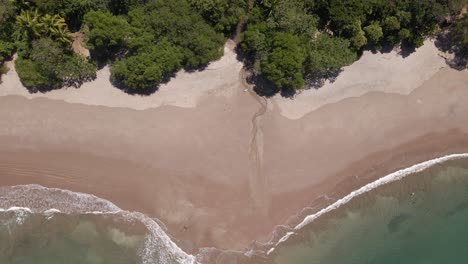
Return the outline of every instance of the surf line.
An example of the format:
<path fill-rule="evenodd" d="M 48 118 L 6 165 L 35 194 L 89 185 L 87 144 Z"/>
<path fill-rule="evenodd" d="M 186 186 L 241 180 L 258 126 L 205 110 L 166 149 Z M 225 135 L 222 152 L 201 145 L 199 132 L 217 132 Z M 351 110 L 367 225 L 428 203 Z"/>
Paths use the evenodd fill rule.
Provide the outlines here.
<path fill-rule="evenodd" d="M 400 180 L 411 174 L 417 173 L 436 165 L 447 161 L 468 158 L 468 153 L 461 153 L 457 154 L 451 154 L 412 165 L 412 166 L 396 171 L 378 179 L 352 192 L 330 205 L 311 215 L 306 216 L 303 221 L 294 227 L 294 231 L 298 231 L 314 221 L 321 216 L 329 212 L 337 209 L 350 201 L 354 198 L 370 191 L 376 188 L 386 184 Z M 285 242 L 295 232 L 289 232 L 279 240 L 275 245 L 268 250 L 267 255 L 271 254 L 279 244 Z"/>

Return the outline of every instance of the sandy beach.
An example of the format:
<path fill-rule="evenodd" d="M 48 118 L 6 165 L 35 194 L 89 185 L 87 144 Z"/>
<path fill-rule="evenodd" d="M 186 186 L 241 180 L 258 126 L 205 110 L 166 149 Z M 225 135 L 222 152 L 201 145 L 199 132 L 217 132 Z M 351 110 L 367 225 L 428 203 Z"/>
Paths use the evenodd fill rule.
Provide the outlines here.
<path fill-rule="evenodd" d="M 384 54 L 365 53 L 361 59 L 345 69 L 334 83 L 328 83 L 319 90 L 305 90 L 292 100 L 277 96 L 267 99 L 258 97 L 246 87 L 241 77 L 242 64 L 237 60 L 230 43 L 225 46 L 225 55 L 202 72 L 188 73 L 182 72 L 152 95 L 145 97 L 128 95 L 110 85 L 108 68 L 100 69 L 97 79 L 78 89 L 70 88 L 31 95 L 21 84 L 13 68 L 3 77 L 0 86 L 0 185 L 38 184 L 89 193 L 111 201 L 123 209 L 142 212 L 161 220 L 179 246 L 192 254 L 204 247 L 243 250 L 254 241 L 266 242 L 277 225 L 289 224 L 294 227 L 303 216 L 361 186 L 386 174 L 422 161 L 453 153 L 468 152 L 468 71 L 457 71 L 448 67 L 431 41 L 426 41 L 425 45 L 404 59 L 396 51 Z"/>

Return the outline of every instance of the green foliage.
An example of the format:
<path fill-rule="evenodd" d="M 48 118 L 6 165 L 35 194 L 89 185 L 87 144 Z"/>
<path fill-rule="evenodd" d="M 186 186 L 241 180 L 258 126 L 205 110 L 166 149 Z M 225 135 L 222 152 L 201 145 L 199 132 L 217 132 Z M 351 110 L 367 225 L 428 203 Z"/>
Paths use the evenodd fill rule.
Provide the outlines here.
<path fill-rule="evenodd" d="M 216 33 L 214 29 L 208 25 L 198 13 L 194 12 L 192 8 L 186 0 L 175 0 L 171 1 L 157 0 L 153 0 L 144 6 L 134 9 L 129 13 L 130 23 L 134 28 L 144 29 L 148 36 L 153 36 L 156 41 L 161 38 L 165 38 L 170 42 L 181 48 L 184 55 L 184 66 L 190 68 L 197 68 L 221 57 L 223 52 L 222 47 L 224 42 L 224 38 L 222 34 Z"/>
<path fill-rule="evenodd" d="M 20 79 L 24 86 L 29 87 L 52 87 L 57 85 L 56 82 L 58 81 L 49 79 L 48 77 L 42 74 L 39 63 L 34 62 L 28 59 L 18 58 L 15 62 L 15 67 Z"/>
<path fill-rule="evenodd" d="M 132 30 L 125 17 L 117 16 L 113 16 L 110 12 L 92 11 L 85 15 L 84 20 L 84 32 L 87 39 L 87 46 L 96 58 L 101 59 L 113 58 L 119 53 L 124 52 L 128 47 L 127 41 L 132 37 Z"/>
<path fill-rule="evenodd" d="M 366 33 L 367 38 L 371 43 L 375 44 L 379 43 L 380 39 L 383 37 L 383 33 L 382 28 L 379 24 L 378 22 L 374 22 L 369 25 L 363 28 Z"/>
<path fill-rule="evenodd" d="M 353 39 L 354 46 L 359 49 L 364 46 L 365 41 L 362 33 L 356 28 L 356 21 L 360 21 L 363 25 L 367 25 L 364 29 L 368 44 L 375 47 L 382 45 L 386 41 L 395 44 L 400 40 L 399 31 L 402 27 L 410 31 L 410 36 L 405 36 L 409 43 L 417 46 L 421 44 L 421 39 L 433 33 L 436 25 L 449 13 L 449 1 L 441 0 L 423 0 L 413 1 L 401 0 L 395 1 L 373 0 L 329 0 L 321 3 L 321 20 L 329 24 L 332 31 L 336 34 L 343 37 Z M 406 35 L 407 31 L 405 30 L 403 35 Z"/>
<path fill-rule="evenodd" d="M 255 0 L 250 8 L 246 30 L 242 35 L 240 46 L 251 66 L 259 73 L 264 75 L 275 83 L 278 87 L 295 86 L 282 81 L 286 79 L 299 80 L 300 78 L 293 79 L 291 72 L 283 73 L 289 78 L 284 78 L 279 71 L 294 68 L 288 65 L 283 69 L 272 54 L 283 54 L 284 52 L 270 52 L 275 49 L 273 38 L 280 33 L 287 33 L 296 37 L 299 41 L 298 46 L 307 53 L 307 58 L 301 67 L 296 67 L 300 75 L 309 76 L 326 76 L 331 72 L 337 72 L 340 68 L 353 62 L 364 49 L 379 49 L 384 46 L 390 47 L 403 41 L 413 47 L 418 47 L 422 45 L 426 37 L 435 33 L 439 25 L 448 14 L 456 14 L 466 4 L 466 0 L 396 0 L 392 1 L 382 0 L 318 0 L 314 1 L 306 0 Z M 261 67 L 257 67 L 261 60 Z"/>
<path fill-rule="evenodd" d="M 147 0 L 105 0 L 106 6 L 107 8 L 112 14 L 117 15 L 125 15 L 133 8 L 144 5 L 149 1 Z"/>
<path fill-rule="evenodd" d="M 409 38 L 410 36 L 411 38 L 411 33 L 409 29 L 403 28 L 399 31 L 398 35 L 401 40 L 405 40 Z"/>
<path fill-rule="evenodd" d="M 70 53 L 63 49 L 60 45 L 49 38 L 43 38 L 33 41 L 29 58 L 22 57 L 18 58 L 15 63 L 16 69 L 21 80 L 26 87 L 43 88 L 55 88 L 63 86 L 80 86 L 83 82 L 91 80 L 96 77 L 96 69 L 94 65 L 90 63 L 84 58 L 78 55 Z"/>
<path fill-rule="evenodd" d="M 57 78 L 61 81 L 61 85 L 77 87 L 81 86 L 84 82 L 92 80 L 96 78 L 96 66 L 88 61 L 87 59 L 82 56 L 75 54 L 70 55 L 66 55 L 63 59 L 59 64 L 59 68 L 57 71 Z"/>
<path fill-rule="evenodd" d="M 454 23 L 449 27 L 447 32 L 444 32 L 438 36 L 436 44 L 437 44 L 441 47 L 443 51 L 448 52 L 454 54 L 454 58 L 448 61 L 449 65 L 457 69 L 462 70 L 468 68 L 468 14 L 465 14 L 463 17 Z"/>
<path fill-rule="evenodd" d="M 63 44 L 71 43 L 71 37 L 68 30 L 67 26 L 65 22 L 65 19 L 58 15 L 51 15 L 47 14 L 39 18 L 39 26 L 41 29 L 41 35 L 50 37 L 54 40 Z"/>
<path fill-rule="evenodd" d="M 223 51 L 224 36 L 230 35 L 237 29 L 246 28 L 241 37 L 240 48 L 258 74 L 262 74 L 279 88 L 294 89 L 302 88 L 305 76 L 310 77 L 317 73 L 325 75 L 353 62 L 363 49 L 396 45 L 402 41 L 414 47 L 422 45 L 425 38 L 437 30 L 439 25 L 449 14 L 454 16 L 467 4 L 466 0 L 314 0 L 91 0 L 0 0 L 0 64 L 16 50 L 20 58 L 17 63 L 24 83 L 30 86 L 45 86 L 54 87 L 66 84 L 78 85 L 83 80 L 90 79 L 95 73 L 94 65 L 70 51 L 71 38 L 68 29 L 83 31 L 93 59 L 103 62 L 115 62 L 111 67 L 113 81 L 131 89 L 142 89 L 155 87 L 172 72 L 181 68 L 197 69 L 220 57 Z M 466 54 L 466 23 L 460 22 L 450 28 L 458 54 Z M 51 46 L 40 51 L 38 47 L 46 42 Z"/>
<path fill-rule="evenodd" d="M 71 43 L 71 37 L 67 26 L 64 18 L 59 15 L 42 15 L 38 12 L 38 8 L 33 10 L 24 10 L 16 17 L 17 29 L 18 31 L 16 32 L 17 40 L 27 42 L 43 37 L 48 37 L 52 39 L 65 45 Z"/>
<path fill-rule="evenodd" d="M 242 40 L 240 44 L 244 52 L 251 53 L 263 53 L 267 50 L 268 46 L 266 32 L 266 26 L 263 24 L 258 24 L 256 25 L 248 25 L 247 30 L 243 32 L 241 38 Z"/>
<path fill-rule="evenodd" d="M 321 34 L 312 44 L 307 63 L 307 72 L 314 73 L 325 74 L 329 72 L 335 72 L 339 70 L 344 66 L 353 63 L 357 58 L 357 54 L 351 48 L 350 42 L 348 40 L 331 36 L 327 34 Z"/>
<path fill-rule="evenodd" d="M 304 84 L 303 69 L 303 64 L 305 56 L 305 53 L 301 46 L 299 38 L 288 33 L 277 33 L 274 37 L 272 45 L 272 50 L 268 56 L 262 61 L 262 71 L 266 78 L 281 89 L 298 89 L 302 88 Z"/>
<path fill-rule="evenodd" d="M 359 50 L 367 44 L 367 38 L 365 37 L 365 33 L 362 29 L 361 27 L 361 23 L 358 19 L 351 24 L 346 27 L 345 30 L 351 36 L 350 40 L 355 49 Z"/>
<path fill-rule="evenodd" d="M 108 7 L 108 0 L 31 0 L 30 6 L 31 5 L 38 9 L 41 13 L 50 14 L 59 14 L 63 17 L 66 18 L 66 22 L 69 28 L 73 30 L 79 30 L 83 21 L 83 18 L 86 13 L 90 11 L 95 10 L 105 11 Z"/>
<path fill-rule="evenodd" d="M 0 65 L 0 85 L 2 82 L 1 75 L 2 75 L 8 72 L 9 69 L 4 65 L 3 64 L 2 62 Z"/>
<path fill-rule="evenodd" d="M 468 59 L 468 14 L 465 14 L 462 19 L 461 19 L 454 24 L 450 29 L 452 37 L 453 43 L 457 50 L 457 53 L 466 60 Z"/>
<path fill-rule="evenodd" d="M 0 7 L 1 5 L 0 12 L 0 39 L 5 40 L 10 37 L 13 32 L 13 27 L 15 22 L 16 10 L 17 10 L 14 4 L 9 0 L 0 0 Z"/>
<path fill-rule="evenodd" d="M 14 50 L 14 43 L 6 41 L 0 40 L 0 63 L 11 56 Z"/>
<path fill-rule="evenodd" d="M 468 4 L 468 1 L 466 0 L 447 0 L 447 5 L 451 15 L 457 15 L 462 9 L 462 8 Z"/>
<path fill-rule="evenodd" d="M 0 83 L 1 81 L 1 75 L 6 73 L 7 69 L 4 65 L 4 61 L 11 56 L 14 50 L 14 44 L 11 38 L 12 34 L 13 36 L 14 29 L 16 12 L 16 8 L 12 2 L 8 0 L 0 0 L 0 61 Z"/>
<path fill-rule="evenodd" d="M 150 89 L 156 87 L 162 80 L 164 76 L 177 70 L 182 66 L 183 55 L 180 49 L 165 39 L 163 39 L 153 46 L 149 47 L 145 50 L 142 50 L 136 54 L 127 58 L 118 61 L 113 64 L 111 70 L 112 74 L 111 79 L 116 83 L 130 89 Z"/>
<path fill-rule="evenodd" d="M 28 42 L 35 38 L 40 36 L 41 32 L 41 28 L 39 25 L 39 14 L 37 8 L 33 11 L 29 10 L 25 10 L 21 11 L 21 14 L 16 17 L 16 21 L 18 28 L 16 35 L 17 40 Z"/>
<path fill-rule="evenodd" d="M 216 31 L 221 32 L 228 34 L 232 33 L 238 23 L 246 18 L 247 0 L 188 0 L 191 5 L 200 13 L 205 20 L 213 26 Z"/>
<path fill-rule="evenodd" d="M 223 53 L 224 35 L 216 32 L 231 33 L 238 23 L 245 18 L 247 6 L 246 0 L 175 0 L 171 1 L 159 0 L 0 0 L 2 5 L 0 12 L 0 65 L 15 49 L 18 54 L 18 72 L 23 82 L 30 87 L 58 87 L 64 85 L 80 85 L 82 81 L 93 78 L 96 68 L 85 59 L 74 54 L 71 50 L 71 36 L 68 29 L 81 29 L 85 35 L 86 45 L 90 50 L 92 58 L 100 63 L 118 61 L 111 67 L 113 79 L 130 88 L 142 88 L 155 86 L 168 74 L 183 67 L 191 69 L 199 68 L 220 57 Z M 7 41 L 14 35 L 14 45 Z M 43 46 L 46 41 L 50 48 Z"/>
<path fill-rule="evenodd" d="M 278 1 L 273 4 L 267 18 L 267 24 L 270 29 L 274 29 L 276 31 L 286 32 L 291 34 L 302 35 L 306 36 L 311 37 L 315 34 L 316 30 L 317 22 L 317 17 L 306 12 L 305 5 L 304 1 L 291 0 L 287 1 Z"/>
<path fill-rule="evenodd" d="M 400 22 L 397 17 L 393 16 L 389 16 L 385 18 L 384 19 L 383 26 L 385 31 L 388 32 L 392 32 L 400 29 Z"/>

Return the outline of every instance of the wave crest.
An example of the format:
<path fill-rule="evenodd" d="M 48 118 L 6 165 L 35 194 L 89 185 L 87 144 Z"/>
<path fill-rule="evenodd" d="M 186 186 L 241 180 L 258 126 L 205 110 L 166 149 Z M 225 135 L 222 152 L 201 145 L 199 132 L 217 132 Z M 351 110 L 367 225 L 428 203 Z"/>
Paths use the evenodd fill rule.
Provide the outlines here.
<path fill-rule="evenodd" d="M 0 212 L 14 212 L 16 216 L 16 223 L 21 225 L 30 214 L 42 214 L 48 219 L 55 214 L 82 214 L 107 215 L 121 217 L 128 221 L 137 221 L 143 223 L 147 229 L 148 233 L 145 238 L 144 246 L 140 252 L 142 264 L 190 264 L 197 263 L 195 257 L 186 253 L 173 242 L 156 221 L 141 213 L 137 212 L 130 212 L 121 209 L 111 202 L 93 195 L 65 190 L 56 188 L 47 188 L 36 184 L 5 187 L 0 187 Z"/>

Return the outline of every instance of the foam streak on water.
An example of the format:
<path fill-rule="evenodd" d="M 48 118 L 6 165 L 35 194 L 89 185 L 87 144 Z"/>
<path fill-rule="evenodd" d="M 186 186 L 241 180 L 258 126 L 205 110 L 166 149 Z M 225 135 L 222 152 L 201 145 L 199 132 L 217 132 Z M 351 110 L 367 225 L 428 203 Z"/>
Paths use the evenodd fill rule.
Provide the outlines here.
<path fill-rule="evenodd" d="M 90 214 L 114 215 L 122 217 L 128 221 L 138 221 L 144 224 L 149 231 L 145 238 L 145 243 L 144 247 L 141 251 L 141 256 L 142 264 L 161 264 L 172 263 L 191 264 L 196 263 L 195 257 L 186 253 L 176 245 L 156 222 L 142 213 L 125 211 L 121 209 L 111 202 L 92 195 L 88 194 L 53 188 L 48 188 L 38 185 L 20 185 L 22 186 L 0 187 L 0 212 L 11 211 L 15 213 L 17 224 L 21 224 L 30 214 L 43 214 L 48 218 L 53 217 L 54 213 L 77 214 L 83 215 Z"/>
<path fill-rule="evenodd" d="M 314 214 L 305 217 L 303 221 L 294 228 L 294 230 L 298 231 L 312 222 L 321 216 L 333 210 L 337 209 L 350 201 L 354 198 L 360 195 L 370 191 L 378 187 L 391 182 L 397 181 L 407 176 L 424 170 L 435 165 L 443 163 L 450 160 L 454 160 L 459 159 L 468 158 L 468 153 L 463 153 L 459 154 L 454 154 L 448 155 L 423 162 L 419 163 L 407 168 L 394 172 L 383 177 L 358 189 L 354 191 L 342 198 L 338 200 L 334 203 L 323 209 Z M 290 232 L 282 237 L 275 245 L 275 247 L 270 248 L 267 253 L 268 255 L 272 253 L 277 245 L 287 240 L 287 239 L 294 233 Z"/>

